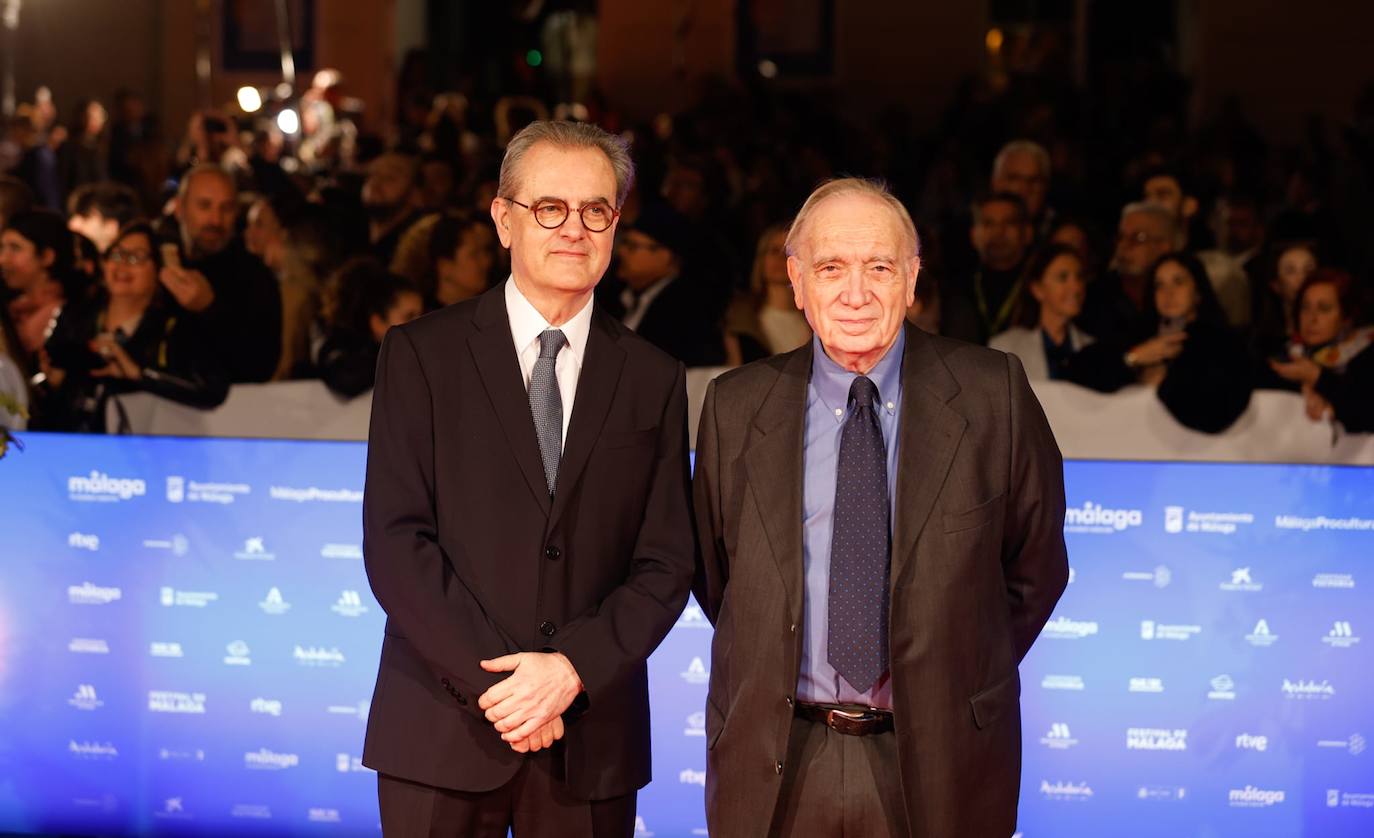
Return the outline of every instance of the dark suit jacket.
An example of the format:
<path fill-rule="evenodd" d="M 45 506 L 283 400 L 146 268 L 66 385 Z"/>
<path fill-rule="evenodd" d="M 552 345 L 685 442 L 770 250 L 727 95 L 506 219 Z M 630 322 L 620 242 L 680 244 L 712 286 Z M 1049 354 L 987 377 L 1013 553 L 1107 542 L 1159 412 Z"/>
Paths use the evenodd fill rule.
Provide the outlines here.
<path fill-rule="evenodd" d="M 583 799 L 604 799 L 640 788 L 650 780 L 649 710 L 645 660 L 670 629 L 686 602 L 693 562 L 684 368 L 598 311 L 594 312 L 554 499 L 550 502 L 525 388 L 512 342 L 502 286 L 487 293 L 390 330 L 380 353 L 370 432 L 364 505 L 364 557 L 370 583 L 388 618 L 364 752 L 364 764 L 386 774 L 445 788 L 476 792 L 494 789 L 511 779 L 525 758 L 504 743 L 476 705 L 480 694 L 507 675 L 484 673 L 478 660 L 518 651 L 559 650 L 570 659 L 585 686 L 558 752 L 571 793 Z"/>
<path fill-rule="evenodd" d="M 1010 836 L 1015 826 L 1020 773 L 1019 665 L 1067 584 L 1062 458 L 1016 357 L 925 333 L 908 324 L 903 363 L 903 396 L 891 570 L 890 650 L 899 771 L 912 835 L 924 838 Z M 813 350 L 809 345 L 717 377 L 708 390 L 698 438 L 694 492 L 701 556 L 693 591 L 715 626 L 707 711 L 707 811 L 712 838 L 764 835 L 778 796 L 800 663 L 803 611 L 802 505 L 804 417 Z"/>

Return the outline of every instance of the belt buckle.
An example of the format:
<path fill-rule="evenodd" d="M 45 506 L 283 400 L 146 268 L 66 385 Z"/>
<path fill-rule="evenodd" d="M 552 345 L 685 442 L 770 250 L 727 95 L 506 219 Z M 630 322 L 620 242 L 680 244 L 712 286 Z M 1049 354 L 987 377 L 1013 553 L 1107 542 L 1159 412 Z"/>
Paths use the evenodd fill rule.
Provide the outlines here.
<path fill-rule="evenodd" d="M 838 708 L 834 708 L 827 711 L 826 724 L 838 732 L 848 735 L 864 735 L 868 732 L 868 728 L 875 718 L 873 714 L 866 711 L 850 711 Z"/>

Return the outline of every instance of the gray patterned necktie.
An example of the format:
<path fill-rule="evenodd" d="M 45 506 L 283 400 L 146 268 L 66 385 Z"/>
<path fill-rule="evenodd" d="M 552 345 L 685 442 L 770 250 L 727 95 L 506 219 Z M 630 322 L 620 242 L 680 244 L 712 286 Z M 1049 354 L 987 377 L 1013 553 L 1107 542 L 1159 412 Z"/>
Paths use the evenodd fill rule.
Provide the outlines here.
<path fill-rule="evenodd" d="M 830 664 L 856 691 L 868 691 L 888 668 L 888 595 L 890 540 L 886 445 L 875 409 L 877 388 L 869 378 L 860 375 L 853 382 L 848 396 L 853 409 L 843 428 L 838 457 L 830 560 L 827 657 Z"/>
<path fill-rule="evenodd" d="M 529 384 L 528 395 L 550 496 L 554 495 L 562 448 L 563 411 L 559 387 L 555 372 L 557 354 L 568 342 L 562 330 L 550 329 L 539 333 L 540 352 L 532 372 Z"/>

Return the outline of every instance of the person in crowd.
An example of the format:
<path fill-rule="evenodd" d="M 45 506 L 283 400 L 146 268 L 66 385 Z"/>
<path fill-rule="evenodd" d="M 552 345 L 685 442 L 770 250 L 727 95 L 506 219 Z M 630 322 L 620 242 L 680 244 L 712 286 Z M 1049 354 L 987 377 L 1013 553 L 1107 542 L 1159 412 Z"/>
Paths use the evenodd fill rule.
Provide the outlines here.
<path fill-rule="evenodd" d="M 680 154 L 670 157 L 660 190 L 662 200 L 682 217 L 684 229 L 682 254 L 690 256 L 688 268 L 697 280 L 712 306 L 716 317 L 722 316 L 740 279 L 739 264 L 725 227 L 723 207 L 726 189 L 721 168 L 715 161 L 701 154 Z"/>
<path fill-rule="evenodd" d="M 419 162 L 414 156 L 397 152 L 386 152 L 368 163 L 367 175 L 362 188 L 362 203 L 369 217 L 369 238 L 372 254 L 382 265 L 390 265 L 402 236 L 421 216 L 416 207 L 420 197 L 418 185 Z"/>
<path fill-rule="evenodd" d="M 237 188 L 231 176 L 217 165 L 205 164 L 193 167 L 182 176 L 175 204 L 175 218 L 181 253 L 186 257 L 180 264 L 160 263 L 159 278 L 177 303 L 188 312 L 202 314 L 216 352 L 224 361 L 230 383 L 263 382 L 273 378 L 281 355 L 282 327 L 282 298 L 272 273 L 258 257 L 248 252 L 234 230 L 238 206 Z"/>
<path fill-rule="evenodd" d="M 990 178 L 990 190 L 994 193 L 1008 193 L 1018 195 L 1024 203 L 1031 227 L 1036 237 L 1041 238 L 1050 232 L 1055 222 L 1056 214 L 1047 204 L 1052 168 L 1050 155 L 1042 145 L 1029 140 L 1021 139 L 1009 142 L 1000 149 L 994 160 Z"/>
<path fill-rule="evenodd" d="M 803 313 L 796 307 L 794 291 L 787 273 L 785 253 L 783 247 L 787 231 L 785 225 L 774 225 L 765 229 L 758 241 L 747 294 L 737 295 L 726 315 L 727 365 L 732 366 L 798 348 L 810 340 L 812 333 Z"/>
<path fill-rule="evenodd" d="M 441 212 L 456 207 L 457 187 L 460 179 L 458 170 L 452 158 L 432 153 L 425 156 L 419 163 L 419 191 L 418 206 L 421 211 L 427 213 Z"/>
<path fill-rule="evenodd" d="M 287 220 L 280 234 L 281 244 L 279 254 L 269 265 L 278 278 L 282 304 L 282 353 L 273 380 L 301 377 L 317 363 L 326 332 L 322 316 L 322 300 L 327 279 L 352 252 L 341 236 L 337 214 L 332 207 L 307 203 L 290 210 L 285 206 L 278 208 L 278 215 Z"/>
<path fill-rule="evenodd" d="M 1019 295 L 1021 279 L 1027 255 L 1034 239 L 1034 233 L 1025 204 L 1019 195 L 1011 193 L 992 193 L 973 204 L 973 221 L 970 231 L 970 241 L 979 259 L 968 285 L 961 288 L 963 301 L 976 314 L 976 331 L 969 334 L 953 334 L 948 323 L 946 334 L 973 342 L 985 344 L 990 337 L 1006 329 L 1011 323 L 1012 310 Z"/>
<path fill-rule="evenodd" d="M 133 221 L 139 214 L 139 200 L 137 195 L 129 186 L 113 181 L 101 181 L 78 186 L 68 199 L 68 228 L 90 240 L 101 254 L 108 250 L 122 228 Z"/>
<path fill-rule="evenodd" d="M 1084 218 L 1074 217 L 1058 217 L 1046 240 L 1049 244 L 1061 244 L 1071 246 L 1078 256 L 1086 285 L 1090 285 L 1096 279 L 1100 266 L 1100 239 L 1095 227 Z"/>
<path fill-rule="evenodd" d="M 1214 288 L 1231 325 L 1238 330 L 1248 329 L 1252 319 L 1253 275 L 1258 273 L 1258 262 L 1264 236 L 1264 225 L 1259 202 L 1253 196 L 1242 193 L 1231 193 L 1218 200 L 1214 215 L 1214 226 L 1218 247 L 1196 254 L 1207 270 L 1209 280 Z"/>
<path fill-rule="evenodd" d="M 1116 340 L 1155 328 L 1145 311 L 1153 292 L 1150 268 L 1163 256 L 1182 247 L 1182 237 L 1174 213 L 1162 205 L 1144 201 L 1127 204 L 1121 212 L 1111 270 L 1089 287 L 1080 324 L 1084 330 L 1099 340 Z"/>
<path fill-rule="evenodd" d="M 907 321 L 929 334 L 936 335 L 941 334 L 942 312 L 941 285 L 934 278 L 920 277 L 917 282 L 912 303 L 908 307 L 906 315 Z"/>
<path fill-rule="evenodd" d="M 432 310 L 454 304 L 479 295 L 495 284 L 495 275 L 497 241 L 489 223 L 472 216 L 450 212 L 438 217 L 431 226 L 425 245 L 425 258 L 418 283 L 426 299 L 426 310 Z"/>
<path fill-rule="evenodd" d="M 1253 286 L 1251 340 L 1252 351 L 1262 358 L 1286 358 L 1291 341 L 1298 331 L 1297 310 L 1297 295 L 1307 278 L 1323 264 L 1317 242 L 1310 240 L 1276 242 L 1270 247 L 1261 267 L 1261 281 Z"/>
<path fill-rule="evenodd" d="M 180 308 L 160 282 L 161 254 L 152 226 L 142 221 L 126 226 L 103 255 L 103 281 L 88 298 L 66 305 L 43 349 L 43 370 L 46 379 L 38 395 L 42 429 L 75 432 L 105 432 L 106 402 L 111 396 L 126 392 L 146 392 L 196 407 L 211 408 L 225 401 L 229 382 L 199 317 Z"/>
<path fill-rule="evenodd" d="M 684 271 L 684 262 L 690 234 L 689 227 L 681 214 L 665 204 L 652 203 L 643 207 L 633 225 L 622 229 L 617 242 L 617 275 L 622 285 L 619 297 L 621 323 L 689 367 L 719 366 L 725 362 L 725 344 L 718 311 L 713 300 L 713 290 L 697 273 Z"/>
<path fill-rule="evenodd" d="M 1200 205 L 1180 169 L 1164 166 L 1155 166 L 1146 170 L 1140 179 L 1140 200 L 1164 207 L 1174 216 L 1182 241 L 1178 244 L 1179 249 L 1188 247 L 1191 236 L 1191 227 L 1197 215 Z"/>
<path fill-rule="evenodd" d="M 408 279 L 392 273 L 371 257 L 356 257 L 340 267 L 332 279 L 337 306 L 325 340 L 319 352 L 318 371 L 320 379 L 335 393 L 346 398 L 352 398 L 372 388 L 381 344 L 389 328 L 412 321 L 423 313 L 423 301 L 418 287 Z"/>
<path fill-rule="evenodd" d="M 1254 385 L 1253 368 L 1243 340 L 1230 328 L 1203 267 L 1195 256 L 1182 251 L 1165 254 L 1148 270 L 1151 292 L 1147 297 L 1141 328 L 1124 340 L 1120 337 L 1104 339 L 1080 352 L 1069 367 L 1069 380 L 1109 393 L 1129 383 L 1140 383 L 1156 388 L 1160 401 L 1183 426 L 1206 433 L 1220 433 L 1232 425 L 1247 408 Z"/>
<path fill-rule="evenodd" d="M 58 167 L 57 150 L 63 143 L 67 135 L 66 127 L 57 123 L 57 111 L 50 88 L 40 86 L 35 92 L 34 101 L 28 111 L 33 136 L 25 150 L 15 172 L 31 188 L 36 206 L 58 211 L 62 208 L 62 186 Z"/>
<path fill-rule="evenodd" d="M 67 299 L 78 299 L 86 290 L 88 278 L 76 270 L 76 244 L 61 215 L 45 209 L 35 209 L 13 215 L 0 234 L 0 268 L 8 294 L 7 309 L 16 334 L 22 367 L 32 370 L 34 356 L 42 346 L 52 323 Z"/>
<path fill-rule="evenodd" d="M 21 430 L 26 427 L 29 402 L 28 378 L 19 356 L 19 344 L 6 307 L 0 305 L 0 454 L 2 456 L 6 440 L 4 436 L 5 430 Z"/>
<path fill-rule="evenodd" d="M 1017 355 L 1030 381 L 1065 379 L 1074 355 L 1093 342 L 1092 337 L 1081 331 L 1073 322 L 1081 312 L 1086 293 L 1086 278 L 1079 252 L 1069 244 L 1048 244 L 1040 249 L 1028 262 L 1013 320 L 1015 326 L 993 337 L 989 344 L 992 348 Z"/>
<path fill-rule="evenodd" d="M 1357 285 L 1349 273 L 1323 267 L 1308 275 L 1296 296 L 1294 320 L 1299 325 L 1290 347 L 1290 360 L 1270 360 L 1270 366 L 1279 377 L 1299 387 L 1304 398 L 1306 415 L 1313 420 L 1333 419 L 1351 433 L 1372 433 L 1374 427 L 1374 326 L 1363 325 Z"/>
<path fill-rule="evenodd" d="M 0 230 L 6 226 L 9 218 L 20 212 L 25 212 L 33 207 L 33 196 L 32 191 L 25 182 L 8 174 L 0 174 Z"/>
<path fill-rule="evenodd" d="M 101 103 L 95 100 L 87 100 L 79 103 L 65 140 L 57 151 L 58 174 L 62 189 L 69 201 L 74 191 L 86 184 L 104 181 L 108 178 L 106 139 L 107 111 Z"/>
<path fill-rule="evenodd" d="M 885 187 L 855 178 L 823 183 L 802 205 L 787 237 L 788 270 L 815 335 L 812 344 L 726 373 L 709 383 L 701 416 L 693 488 L 700 553 L 692 591 L 715 630 L 706 714 L 706 824 L 714 836 L 1006 836 L 1015 828 L 1021 743 L 1018 668 L 1067 585 L 1062 461 L 1052 433 L 1016 357 L 928 334 L 903 323 L 917 284 L 919 241 L 907 210 Z"/>

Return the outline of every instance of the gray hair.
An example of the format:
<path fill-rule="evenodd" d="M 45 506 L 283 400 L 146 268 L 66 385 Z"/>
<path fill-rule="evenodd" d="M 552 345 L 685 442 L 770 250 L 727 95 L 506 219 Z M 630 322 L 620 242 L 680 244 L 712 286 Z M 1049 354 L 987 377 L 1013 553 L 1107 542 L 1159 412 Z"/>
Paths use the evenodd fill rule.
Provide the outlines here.
<path fill-rule="evenodd" d="M 1021 153 L 1030 154 L 1034 159 L 1043 178 L 1048 181 L 1051 175 L 1052 168 L 1050 155 L 1042 145 L 1031 140 L 1019 139 L 1007 143 L 999 151 L 994 160 L 992 168 L 992 178 L 996 179 L 1005 166 L 1009 157 L 1014 154 Z"/>
<path fill-rule="evenodd" d="M 220 165 L 212 163 L 200 163 L 187 170 L 182 176 L 178 184 L 177 195 L 178 202 L 184 201 L 191 187 L 192 181 L 201 175 L 213 175 L 222 179 L 237 195 L 238 189 L 237 184 L 232 174 Z"/>
<path fill-rule="evenodd" d="M 512 198 L 519 187 L 520 166 L 523 158 L 534 145 L 546 142 L 562 149 L 592 149 L 601 151 L 608 159 L 614 172 L 616 183 L 616 208 L 622 206 L 634 180 L 634 165 L 630 155 L 628 142 L 592 124 L 566 121 L 536 120 L 514 135 L 508 143 L 500 169 L 498 185 L 498 196 Z"/>
<path fill-rule="evenodd" d="M 818 205 L 830 198 L 851 195 L 867 197 L 884 203 L 896 216 L 909 242 L 912 256 L 919 256 L 920 242 L 913 220 L 904 205 L 881 180 L 851 177 L 828 180 L 816 188 L 805 201 L 789 227 L 784 246 L 785 254 L 790 257 L 795 254 L 809 217 Z"/>
<path fill-rule="evenodd" d="M 1124 220 L 1127 216 L 1134 214 L 1142 214 L 1152 216 L 1163 223 L 1172 248 L 1176 250 L 1185 247 L 1185 232 L 1180 224 L 1177 216 L 1168 208 L 1152 201 L 1137 201 L 1129 203 L 1123 207 L 1120 218 Z"/>

